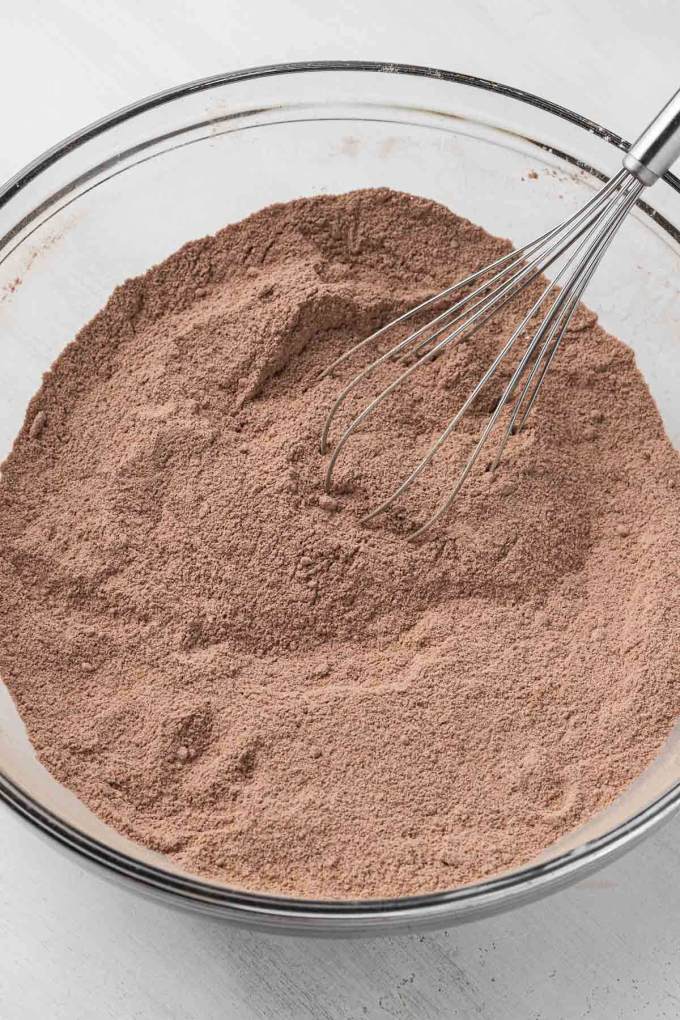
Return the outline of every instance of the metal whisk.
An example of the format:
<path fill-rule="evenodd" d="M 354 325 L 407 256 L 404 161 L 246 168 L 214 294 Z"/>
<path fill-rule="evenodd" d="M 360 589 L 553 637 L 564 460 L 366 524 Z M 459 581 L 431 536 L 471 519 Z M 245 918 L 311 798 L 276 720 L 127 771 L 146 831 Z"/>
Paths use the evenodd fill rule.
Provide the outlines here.
<path fill-rule="evenodd" d="M 419 463 L 384 501 L 365 516 L 367 522 L 390 507 L 423 473 L 484 388 L 518 344 L 526 344 L 511 375 L 474 448 L 445 500 L 430 518 L 411 535 L 413 539 L 423 534 L 448 510 L 462 488 L 507 405 L 508 417 L 491 469 L 496 469 L 510 436 L 521 431 L 534 404 L 575 309 L 611 241 L 643 189 L 655 183 L 680 155 L 680 89 L 640 136 L 623 158 L 623 168 L 579 211 L 543 235 L 450 286 L 391 321 L 338 357 L 322 374 L 323 379 L 356 354 L 430 307 L 454 299 L 443 311 L 380 354 L 348 382 L 336 398 L 326 418 L 321 437 L 321 453 L 327 453 L 332 424 L 349 395 L 380 366 L 397 366 L 397 375 L 350 422 L 335 445 L 328 464 L 325 479 L 326 492 L 331 489 L 335 466 L 346 444 L 368 417 L 394 392 L 462 337 L 468 337 L 540 275 L 562 259 L 562 265 L 518 324 L 467 398 Z M 527 327 L 542 314 L 539 324 L 533 331 Z"/>

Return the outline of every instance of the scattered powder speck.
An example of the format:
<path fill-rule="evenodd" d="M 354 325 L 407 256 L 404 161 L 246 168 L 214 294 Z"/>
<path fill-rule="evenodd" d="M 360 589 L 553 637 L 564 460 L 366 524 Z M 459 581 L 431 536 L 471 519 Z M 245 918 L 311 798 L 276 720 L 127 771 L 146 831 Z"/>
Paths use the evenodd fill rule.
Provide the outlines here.
<path fill-rule="evenodd" d="M 498 472 L 476 471 L 450 512 L 420 545 L 406 541 L 409 531 L 442 499 L 500 391 L 484 393 L 419 486 L 369 527 L 358 522 L 443 428 L 508 332 L 511 309 L 416 376 L 356 436 L 338 467 L 336 487 L 325 495 L 318 441 L 323 418 L 342 380 L 317 377 L 333 358 L 391 317 L 509 249 L 507 244 L 432 202 L 382 189 L 275 205 L 184 248 L 142 277 L 125 283 L 57 360 L 31 404 L 0 481 L 0 667 L 44 764 L 107 822 L 193 871 L 241 887 L 307 896 L 348 898 L 403 895 L 455 886 L 525 862 L 611 801 L 654 758 L 680 711 L 680 463 L 628 348 L 605 333 L 587 308 L 578 309 L 525 432 L 511 441 Z M 376 393 L 380 373 L 360 396 Z"/>

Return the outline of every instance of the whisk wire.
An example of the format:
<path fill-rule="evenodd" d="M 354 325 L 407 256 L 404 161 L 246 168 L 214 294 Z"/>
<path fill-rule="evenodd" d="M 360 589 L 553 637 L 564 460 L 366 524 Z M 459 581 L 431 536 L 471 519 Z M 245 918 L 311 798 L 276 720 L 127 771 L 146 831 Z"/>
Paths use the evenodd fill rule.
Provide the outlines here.
<path fill-rule="evenodd" d="M 635 181 L 629 183 L 623 192 L 624 200 L 615 205 L 612 214 L 603 220 L 600 235 L 585 259 L 578 265 L 552 308 L 537 331 L 537 336 L 546 335 L 535 361 L 531 366 L 525 383 L 515 403 L 491 470 L 495 470 L 500 462 L 505 447 L 510 436 L 520 432 L 536 400 L 544 379 L 581 297 L 612 239 L 643 186 Z M 565 267 L 565 271 L 590 241 L 590 236 L 579 247 Z M 518 426 L 516 423 L 531 388 L 532 381 L 539 372 Z"/>
<path fill-rule="evenodd" d="M 515 432 L 519 433 L 523 427 L 532 409 L 551 363 L 555 356 L 563 338 L 565 331 L 582 295 L 622 222 L 635 202 L 643 186 L 632 189 L 627 201 L 622 208 L 600 244 L 595 251 L 581 282 L 577 287 L 571 299 L 567 317 L 564 328 L 560 332 L 543 362 L 540 373 Z M 536 368 L 545 356 L 540 353 Z"/>
<path fill-rule="evenodd" d="M 330 488 L 335 463 L 350 437 L 369 415 L 417 369 L 432 360 L 464 333 L 471 333 L 504 307 L 516 294 L 560 258 L 595 220 L 595 216 L 588 218 L 597 198 L 609 197 L 626 174 L 622 170 L 586 205 L 562 224 L 509 256 L 516 256 L 506 268 L 424 326 L 396 344 L 377 358 L 351 379 L 337 397 L 326 418 L 322 432 L 320 447 L 322 454 L 327 451 L 329 433 L 334 419 L 348 396 L 381 365 L 401 354 L 411 342 L 438 322 L 458 311 L 456 317 L 446 323 L 429 338 L 428 342 L 462 319 L 461 325 L 446 336 L 379 394 L 351 424 L 342 435 L 335 448 L 326 473 L 326 488 Z M 577 232 L 567 234 L 557 248 L 554 243 L 537 262 L 524 265 L 517 274 L 489 296 L 474 303 L 471 308 L 465 306 L 479 294 L 484 293 L 511 268 L 524 261 L 520 253 L 536 247 L 547 238 L 552 238 L 567 227 L 573 228 L 578 225 Z M 370 341 L 405 319 L 402 316 L 340 356 L 325 372 L 322 378 L 353 353 L 357 352 Z M 487 272 L 508 257 L 504 257 L 472 275 L 453 287 L 457 288 Z M 439 295 L 422 304 L 414 312 L 437 299 Z M 455 288 L 448 288 L 443 294 L 449 293 Z M 585 223 L 577 223 L 585 218 Z"/>
<path fill-rule="evenodd" d="M 330 408 L 322 430 L 321 449 L 325 453 L 333 421 L 350 394 L 380 366 L 395 360 L 407 365 L 348 423 L 333 449 L 325 475 L 326 490 L 331 488 L 335 466 L 349 439 L 374 411 L 418 370 L 435 359 L 463 336 L 469 337 L 537 278 L 566 255 L 566 261 L 523 317 L 459 409 L 415 467 L 393 492 L 363 518 L 368 522 L 389 508 L 423 473 L 480 394 L 499 369 L 551 296 L 555 295 L 546 313 L 531 335 L 522 354 L 451 491 L 432 516 L 410 536 L 415 539 L 429 529 L 454 502 L 508 404 L 512 401 L 511 412 L 490 470 L 496 469 L 511 435 L 522 430 L 584 290 L 622 222 L 644 186 L 639 179 L 622 169 L 596 193 L 580 210 L 533 241 L 495 261 L 409 310 L 340 355 L 323 373 L 324 378 L 351 357 L 424 310 L 476 283 L 474 287 L 426 323 L 377 356 L 345 385 Z"/>
<path fill-rule="evenodd" d="M 389 331 L 414 317 L 418 314 L 498 267 L 509 262 L 517 263 L 523 260 L 529 253 L 579 220 L 603 197 L 611 191 L 616 189 L 621 181 L 626 175 L 626 171 L 621 170 L 613 177 L 582 207 L 566 220 L 521 247 L 510 252 L 444 289 L 420 303 L 384 325 L 337 357 L 319 376 L 319 381 L 330 375 L 342 364 Z M 450 308 L 432 321 L 435 322 L 450 311 Z M 429 327 L 430 323 L 423 327 L 422 332 Z"/>
<path fill-rule="evenodd" d="M 481 453 L 499 418 L 531 359 L 541 339 L 545 335 L 543 349 L 547 350 L 552 343 L 550 361 L 554 356 L 583 291 L 629 208 L 630 193 L 636 198 L 642 186 L 635 181 L 625 193 L 624 201 L 615 205 L 609 216 L 593 230 L 594 235 L 598 230 L 601 234 L 584 262 L 578 263 L 567 285 L 563 288 L 538 328 L 505 388 L 471 455 L 448 496 L 432 516 L 410 536 L 415 540 L 426 531 L 446 512 L 458 495 Z M 536 309 L 564 275 L 570 264 L 577 260 L 580 251 L 592 240 L 588 235 L 552 284 L 547 287 L 532 311 Z M 507 428 L 491 470 L 497 466 L 510 433 Z M 573 294 L 570 289 L 573 282 L 582 276 Z M 384 509 L 392 502 L 391 498 L 383 504 Z M 532 404 L 538 395 L 537 391 L 532 394 Z M 522 401 L 523 390 L 518 399 L 518 403 Z M 526 324 L 526 316 L 521 326 Z"/>
<path fill-rule="evenodd" d="M 558 285 L 560 279 L 568 267 L 569 262 L 554 280 L 549 283 L 517 326 L 487 370 L 466 399 L 454 417 L 418 464 L 389 497 L 362 519 L 367 522 L 389 508 L 412 484 L 428 466 L 486 385 L 493 377 L 547 297 Z M 547 321 L 546 317 L 534 336 L 502 394 L 476 446 L 447 501 L 447 505 L 455 498 L 473 467 L 485 443 L 538 344 Z M 422 530 L 429 526 L 429 520 Z M 570 261 L 577 255 L 577 250 Z M 557 305 L 558 298 L 552 308 Z"/>

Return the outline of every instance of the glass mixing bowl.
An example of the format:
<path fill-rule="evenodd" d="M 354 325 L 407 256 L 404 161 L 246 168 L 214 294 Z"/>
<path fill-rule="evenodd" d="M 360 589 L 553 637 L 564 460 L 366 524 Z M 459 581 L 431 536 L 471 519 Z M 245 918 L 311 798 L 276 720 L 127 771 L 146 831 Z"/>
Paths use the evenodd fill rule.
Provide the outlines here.
<path fill-rule="evenodd" d="M 619 168 L 622 140 L 599 126 L 535 96 L 488 81 L 429 68 L 347 62 L 283 65 L 227 74 L 198 81 L 143 100 L 83 130 L 37 159 L 0 190 L 0 460 L 6 455 L 41 376 L 77 331 L 105 302 L 115 286 L 167 256 L 188 240 L 205 235 L 266 205 L 308 195 L 384 185 L 434 199 L 518 244 L 537 235 L 588 200 L 601 180 Z M 0 683 L 0 797 L 52 841 L 121 882 L 173 904 L 207 911 L 235 922 L 301 933 L 364 933 L 449 924 L 513 906 L 580 877 L 629 847 L 667 818 L 680 802 L 680 741 L 673 735 L 657 761 L 607 810 L 551 848 L 528 867 L 453 891 L 391 901 L 321 902 L 260 895 L 182 874 L 170 860 L 127 840 L 102 823 L 38 764 L 6 689 Z M 588 300 L 607 328 L 631 344 L 675 444 L 680 446 L 680 182 L 670 174 L 644 197 L 623 228 L 589 289 Z"/>

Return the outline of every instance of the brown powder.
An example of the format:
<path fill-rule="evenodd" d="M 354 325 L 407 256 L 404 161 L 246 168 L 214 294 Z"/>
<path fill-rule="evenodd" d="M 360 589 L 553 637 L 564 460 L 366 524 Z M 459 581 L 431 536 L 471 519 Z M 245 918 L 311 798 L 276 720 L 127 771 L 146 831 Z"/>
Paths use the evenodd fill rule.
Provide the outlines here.
<path fill-rule="evenodd" d="M 579 308 L 526 431 L 511 442 L 496 474 L 479 470 L 425 544 L 409 544 L 404 537 L 445 493 L 499 391 L 484 395 L 423 480 L 395 509 L 366 528 L 358 520 L 440 431 L 509 331 L 510 311 L 421 373 L 357 437 L 339 468 L 336 492 L 324 496 L 318 432 L 339 380 L 315 381 L 330 360 L 389 318 L 509 247 L 432 202 L 380 189 L 277 205 L 184 248 L 141 278 L 125 283 L 48 372 L 3 471 L 0 495 L 0 665 L 43 763 L 106 821 L 192 870 L 246 888 L 320 897 L 394 896 L 450 887 L 522 863 L 610 802 L 653 759 L 679 712 L 680 556 L 680 465 L 630 351 L 603 331 L 588 310 Z"/>

